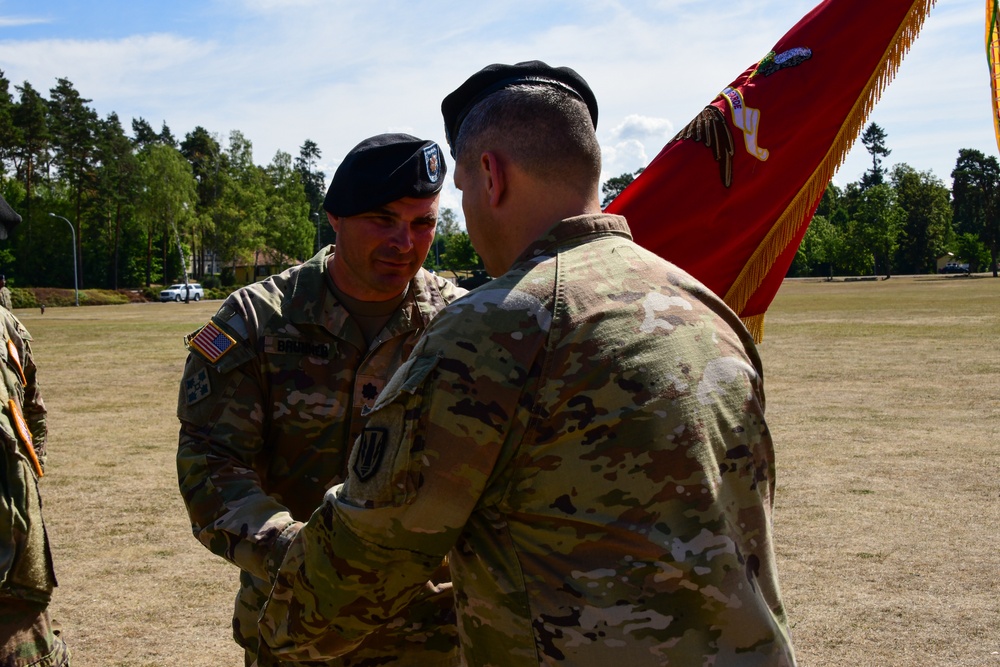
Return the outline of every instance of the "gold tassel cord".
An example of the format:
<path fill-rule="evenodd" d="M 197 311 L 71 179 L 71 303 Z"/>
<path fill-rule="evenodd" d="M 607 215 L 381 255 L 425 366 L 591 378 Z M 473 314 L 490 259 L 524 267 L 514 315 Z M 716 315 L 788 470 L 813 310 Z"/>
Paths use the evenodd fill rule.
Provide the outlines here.
<path fill-rule="evenodd" d="M 735 312 L 740 313 L 767 275 L 776 260 L 796 236 L 802 225 L 810 223 L 807 217 L 860 134 L 867 119 L 881 95 L 894 77 L 906 53 L 914 41 L 936 0 L 915 0 L 884 53 L 879 65 L 873 73 L 851 111 L 846 118 L 826 155 L 757 248 L 723 299 Z M 760 343 L 763 333 L 763 314 L 761 320 L 753 337 Z M 743 317 L 745 322 L 759 316 Z"/>

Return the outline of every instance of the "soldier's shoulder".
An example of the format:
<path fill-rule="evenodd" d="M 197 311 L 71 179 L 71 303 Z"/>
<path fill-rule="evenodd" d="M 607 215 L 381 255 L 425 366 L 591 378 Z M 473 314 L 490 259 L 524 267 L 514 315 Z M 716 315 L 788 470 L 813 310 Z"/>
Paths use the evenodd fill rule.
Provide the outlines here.
<path fill-rule="evenodd" d="M 228 297 L 213 319 L 228 319 L 234 314 L 240 315 L 245 321 L 250 331 L 262 333 L 270 321 L 276 317 L 280 318 L 289 309 L 302 267 L 301 265 L 289 269 L 281 273 L 240 288 Z"/>
<path fill-rule="evenodd" d="M 191 352 L 199 355 L 222 372 L 244 362 L 255 355 L 256 344 L 271 331 L 284 325 L 288 313 L 298 306 L 291 301 L 302 297 L 295 292 L 302 287 L 299 282 L 307 265 L 298 265 L 260 281 L 244 286 L 231 293 L 208 322 L 186 336 L 184 342 Z"/>
<path fill-rule="evenodd" d="M 425 307 L 429 308 L 435 313 L 441 310 L 442 308 L 465 295 L 468 291 L 458 286 L 451 280 L 421 268 L 415 276 L 412 282 L 416 286 L 415 297 L 418 303 Z"/>
<path fill-rule="evenodd" d="M 276 309 L 267 291 L 261 289 L 261 282 L 239 288 L 231 294 L 209 320 L 184 337 L 184 344 L 193 359 L 197 359 L 216 368 L 219 372 L 225 372 L 241 364 L 253 356 L 253 341 L 259 337 L 260 331 L 272 317 Z"/>
<path fill-rule="evenodd" d="M 215 367 L 219 372 L 225 372 L 243 363 L 253 356 L 253 351 L 249 341 L 250 336 L 245 318 L 241 314 L 235 313 L 224 305 L 210 320 L 184 337 L 184 344 L 191 358 Z"/>
<path fill-rule="evenodd" d="M 1 316 L 4 329 L 8 332 L 8 337 L 14 337 L 26 341 L 32 340 L 30 333 L 20 320 L 9 310 L 5 308 L 0 308 L 0 318 Z"/>

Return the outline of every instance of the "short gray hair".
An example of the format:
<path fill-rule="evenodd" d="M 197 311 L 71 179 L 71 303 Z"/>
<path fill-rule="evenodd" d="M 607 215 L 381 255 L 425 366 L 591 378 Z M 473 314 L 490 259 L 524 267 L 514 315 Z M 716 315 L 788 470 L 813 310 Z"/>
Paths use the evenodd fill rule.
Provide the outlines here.
<path fill-rule="evenodd" d="M 599 184 L 601 165 L 600 149 L 588 108 L 581 100 L 567 91 L 555 87 L 534 85 L 515 85 L 492 94 L 474 106 L 463 121 L 455 141 L 456 162 L 474 158 L 486 151 L 500 149 L 529 174 L 545 181 L 571 186 L 588 195 Z"/>

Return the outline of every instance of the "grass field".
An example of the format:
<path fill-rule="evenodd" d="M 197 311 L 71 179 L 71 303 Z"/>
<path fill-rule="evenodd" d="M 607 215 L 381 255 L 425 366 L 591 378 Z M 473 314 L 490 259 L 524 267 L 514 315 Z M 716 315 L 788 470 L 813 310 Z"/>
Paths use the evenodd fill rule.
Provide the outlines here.
<path fill-rule="evenodd" d="M 872 283 L 786 281 L 768 315 L 763 345 L 769 420 L 778 453 L 778 488 L 775 517 L 780 574 L 800 663 L 805 666 L 972 665 L 1000 666 L 1000 280 L 968 278 L 893 279 Z M 50 413 L 49 472 L 42 484 L 59 583 L 52 609 L 74 654 L 74 667 L 239 667 L 243 659 L 228 636 L 236 570 L 202 548 L 193 538 L 175 485 L 176 389 L 185 353 L 180 337 L 210 317 L 219 303 L 150 304 L 16 311 L 33 335 L 40 381 Z"/>

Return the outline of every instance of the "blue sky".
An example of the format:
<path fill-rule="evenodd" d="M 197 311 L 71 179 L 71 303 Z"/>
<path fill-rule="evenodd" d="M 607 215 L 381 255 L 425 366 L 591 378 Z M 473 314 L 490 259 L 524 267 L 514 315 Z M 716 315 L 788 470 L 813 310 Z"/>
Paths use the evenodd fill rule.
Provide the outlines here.
<path fill-rule="evenodd" d="M 144 117 L 157 130 L 165 121 L 179 139 L 199 124 L 224 139 L 237 129 L 253 142 L 256 162 L 266 165 L 279 149 L 295 155 L 305 138 L 319 144 L 328 180 L 344 154 L 361 139 L 380 132 L 402 131 L 444 142 L 439 101 L 473 72 L 490 63 L 538 59 L 579 70 L 595 90 L 601 107 L 598 134 L 603 146 L 606 178 L 646 165 L 673 134 L 749 65 L 755 62 L 819 0 L 754 0 L 738 3 L 713 3 L 701 0 L 510 0 L 500 4 L 433 0 L 175 0 L 164 2 L 133 0 L 0 0 L 0 68 L 15 86 L 27 81 L 47 96 L 59 77 L 67 77 L 102 117 L 116 111 L 128 132 L 133 117 Z M 899 73 L 870 118 L 888 133 L 889 165 L 904 161 L 919 170 L 930 170 L 948 186 L 959 148 L 975 148 L 996 156 L 985 55 L 982 0 L 939 0 Z M 871 161 L 859 141 L 834 179 L 841 184 L 857 180 Z M 449 184 L 443 204 L 460 210 L 458 193 Z"/>

